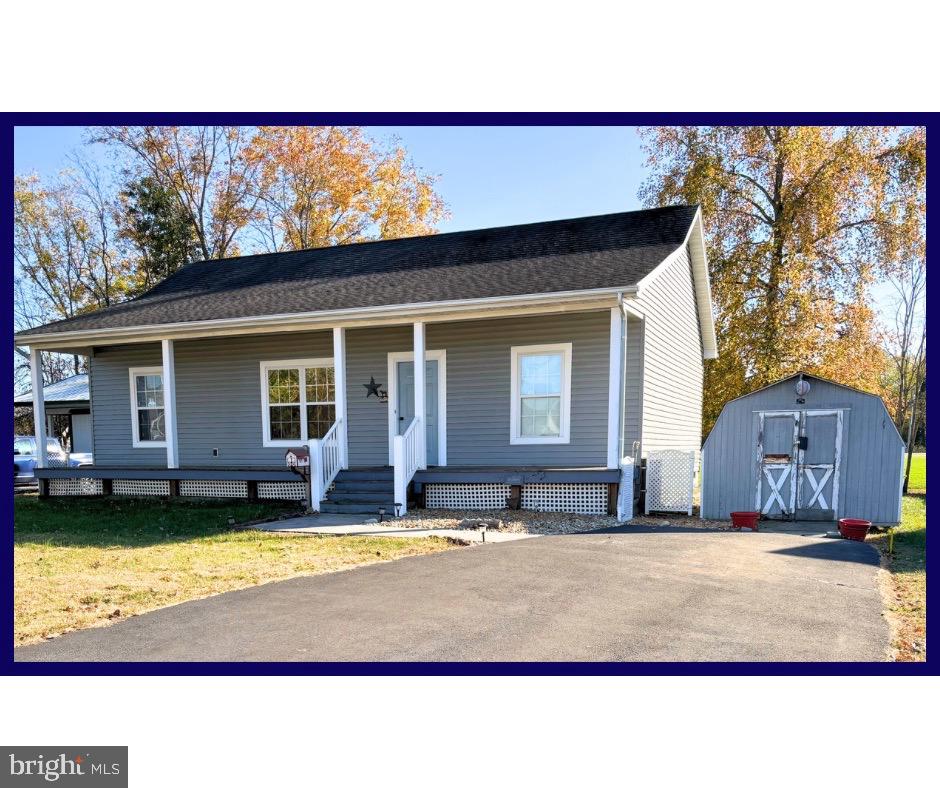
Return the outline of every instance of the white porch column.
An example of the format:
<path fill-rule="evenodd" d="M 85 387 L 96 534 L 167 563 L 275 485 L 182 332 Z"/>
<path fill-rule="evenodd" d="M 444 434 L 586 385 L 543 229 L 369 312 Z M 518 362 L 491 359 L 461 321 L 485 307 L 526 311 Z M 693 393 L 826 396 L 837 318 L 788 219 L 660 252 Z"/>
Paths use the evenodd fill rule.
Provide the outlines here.
<path fill-rule="evenodd" d="M 414 325 L 413 341 L 414 349 L 414 408 L 415 418 L 419 420 L 418 425 L 417 446 L 420 468 L 427 468 L 426 437 L 426 386 L 425 379 L 426 375 L 425 354 L 425 324 L 417 321 Z"/>
<path fill-rule="evenodd" d="M 43 380 L 41 366 L 41 351 L 36 348 L 30 347 L 30 366 L 35 437 L 36 441 L 36 466 L 42 468 L 47 467 L 46 424 L 46 417 L 44 405 Z"/>
<path fill-rule="evenodd" d="M 175 366 L 173 340 L 161 339 L 164 401 L 164 408 L 167 461 L 167 467 L 171 469 L 179 468 L 179 462 L 175 389 Z"/>
<path fill-rule="evenodd" d="M 609 373 L 607 467 L 611 469 L 620 467 L 621 453 L 622 372 L 623 368 L 624 320 L 620 306 L 610 309 Z"/>
<path fill-rule="evenodd" d="M 347 470 L 349 466 L 348 439 L 347 406 L 346 353 L 345 328 L 335 327 L 333 331 L 334 383 L 335 391 L 335 410 L 336 420 L 339 424 L 340 466 Z"/>

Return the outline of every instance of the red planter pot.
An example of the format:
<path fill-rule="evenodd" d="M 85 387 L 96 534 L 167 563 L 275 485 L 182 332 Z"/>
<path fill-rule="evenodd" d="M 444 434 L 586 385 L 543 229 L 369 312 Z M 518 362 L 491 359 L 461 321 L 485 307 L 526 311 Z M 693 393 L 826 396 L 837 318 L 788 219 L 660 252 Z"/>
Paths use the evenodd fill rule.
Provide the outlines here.
<path fill-rule="evenodd" d="M 732 528 L 747 528 L 757 532 L 758 529 L 758 521 L 760 517 L 760 513 L 755 511 L 739 511 L 735 512 L 731 512 Z"/>
<path fill-rule="evenodd" d="M 864 542 L 872 522 L 866 520 L 853 518 L 843 518 L 839 520 L 839 530 L 843 538 Z"/>

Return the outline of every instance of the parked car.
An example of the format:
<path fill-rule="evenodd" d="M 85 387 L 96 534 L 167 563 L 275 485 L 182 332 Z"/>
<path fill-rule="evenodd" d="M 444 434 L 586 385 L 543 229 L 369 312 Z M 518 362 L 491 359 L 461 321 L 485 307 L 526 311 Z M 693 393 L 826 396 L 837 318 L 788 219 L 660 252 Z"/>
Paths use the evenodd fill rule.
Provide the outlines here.
<path fill-rule="evenodd" d="M 14 436 L 14 486 L 36 485 L 34 470 L 36 465 L 36 441 L 34 436 Z M 68 455 L 57 440 L 52 437 L 47 437 L 47 458 L 50 464 L 62 467 L 80 467 L 92 464 L 92 456 L 87 453 Z"/>

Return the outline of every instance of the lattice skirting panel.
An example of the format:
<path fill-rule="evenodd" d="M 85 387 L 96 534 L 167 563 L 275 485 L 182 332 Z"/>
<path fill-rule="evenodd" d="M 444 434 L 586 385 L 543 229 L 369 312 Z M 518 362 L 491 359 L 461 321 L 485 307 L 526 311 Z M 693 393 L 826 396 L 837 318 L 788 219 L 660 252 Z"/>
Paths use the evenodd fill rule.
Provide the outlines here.
<path fill-rule="evenodd" d="M 101 495 L 103 492 L 102 481 L 99 479 L 51 479 L 49 482 L 49 494 L 53 496 L 73 496 L 90 495 L 88 496 Z"/>
<path fill-rule="evenodd" d="M 211 498 L 211 497 L 234 498 L 247 498 L 247 481 L 229 480 L 180 480 L 180 495 Z"/>
<path fill-rule="evenodd" d="M 608 485 L 603 483 L 535 483 L 522 486 L 521 507 L 525 509 L 540 511 L 567 512 L 585 514 L 606 514 L 608 502 Z M 497 483 L 430 483 L 425 485 L 425 504 L 427 508 L 462 509 L 505 509 L 510 492 L 510 485 Z"/>
<path fill-rule="evenodd" d="M 169 481 L 165 480 L 119 480 L 117 479 L 113 481 L 112 491 L 114 495 L 137 496 L 169 496 Z"/>
<path fill-rule="evenodd" d="M 661 450 L 649 453 L 647 457 L 646 484 L 646 514 L 655 511 L 692 513 L 696 459 L 696 451 Z"/>
<path fill-rule="evenodd" d="M 269 499 L 294 500 L 301 501 L 306 499 L 307 493 L 306 483 L 302 482 L 258 482 L 258 498 Z"/>
<path fill-rule="evenodd" d="M 608 485 L 603 483 L 535 483 L 522 486 L 521 505 L 523 509 L 554 512 L 568 512 L 582 514 L 606 514 L 608 502 Z"/>
<path fill-rule="evenodd" d="M 510 493 L 510 485 L 498 483 L 438 483 L 440 484 L 425 484 L 425 507 L 430 508 L 459 509 L 502 509 L 506 507 L 507 499 Z"/>

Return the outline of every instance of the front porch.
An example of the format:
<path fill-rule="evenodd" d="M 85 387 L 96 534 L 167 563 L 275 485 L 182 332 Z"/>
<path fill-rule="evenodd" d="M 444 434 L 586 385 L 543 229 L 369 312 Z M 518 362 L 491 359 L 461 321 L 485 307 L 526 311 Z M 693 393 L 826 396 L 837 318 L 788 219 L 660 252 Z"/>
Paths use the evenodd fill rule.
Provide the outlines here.
<path fill-rule="evenodd" d="M 543 316 L 510 316 L 382 326 L 340 326 L 293 332 L 161 340 L 88 348 L 95 443 L 93 466 L 51 469 L 43 456 L 36 476 L 45 495 L 132 495 L 304 499 L 312 511 L 405 514 L 411 507 L 515 508 L 604 514 L 615 511 L 623 475 L 622 457 L 638 429 L 638 416 L 626 402 L 624 383 L 627 323 L 634 320 L 619 306 Z M 43 413 L 41 389 L 33 408 Z M 639 391 L 640 380 L 630 379 L 630 392 Z M 37 435 L 45 430 L 43 419 L 36 419 Z M 30 348 L 38 369 L 38 349 Z"/>
<path fill-rule="evenodd" d="M 406 487 L 404 500 L 396 500 L 394 466 L 356 467 L 338 470 L 321 494 L 317 505 L 311 505 L 311 478 L 288 468 L 254 467 L 189 467 L 185 468 L 88 466 L 75 468 L 51 467 L 36 469 L 40 496 L 99 496 L 239 498 L 251 501 L 274 499 L 304 501 L 312 510 L 332 514 L 367 514 L 392 517 L 414 508 L 472 509 L 531 509 L 539 511 L 578 511 L 585 514 L 616 514 L 621 471 L 599 467 L 553 468 L 524 466 L 520 467 L 453 466 L 419 469 Z"/>

